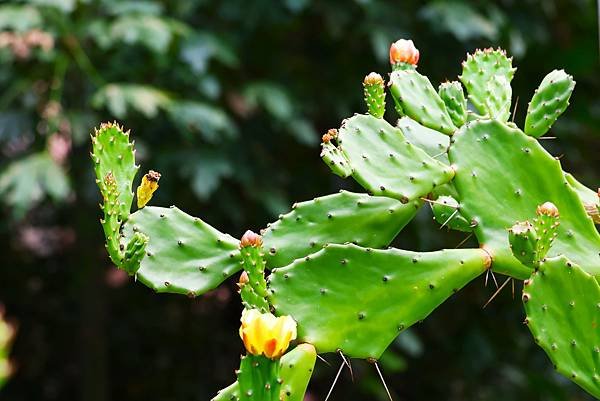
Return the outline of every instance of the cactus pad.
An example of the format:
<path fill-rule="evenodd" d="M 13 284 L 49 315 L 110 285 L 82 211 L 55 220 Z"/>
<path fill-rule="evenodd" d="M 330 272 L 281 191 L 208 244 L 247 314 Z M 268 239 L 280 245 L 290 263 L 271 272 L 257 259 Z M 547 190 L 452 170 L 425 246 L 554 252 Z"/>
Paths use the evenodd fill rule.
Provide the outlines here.
<path fill-rule="evenodd" d="M 99 183 L 103 182 L 107 174 L 111 173 L 116 183 L 116 188 L 118 195 L 118 201 L 119 219 L 124 222 L 129 215 L 133 199 L 132 184 L 139 167 L 135 165 L 135 160 L 133 144 L 129 142 L 129 131 L 125 132 L 117 123 L 104 123 L 97 129 L 92 137 L 92 158 L 97 179 Z"/>
<path fill-rule="evenodd" d="M 412 252 L 393 249 L 377 250 L 350 245 L 330 245 L 313 255 L 297 260 L 287 267 L 274 270 L 270 276 L 271 302 L 277 314 L 291 315 L 298 323 L 299 339 L 314 345 L 319 353 L 341 351 L 352 357 L 377 359 L 396 336 L 403 330 L 426 317 L 447 298 L 483 272 L 489 265 L 489 258 L 484 250 L 476 249 L 449 250 L 427 253 Z"/>
<path fill-rule="evenodd" d="M 132 214 L 124 227 L 123 232 L 126 239 L 131 238 L 137 232 L 145 234 L 149 239 L 146 249 L 146 253 L 136 274 L 138 280 L 158 292 L 178 293 L 193 296 L 199 295 L 214 288 L 230 276 L 240 270 L 240 256 L 237 239 L 220 232 L 198 218 L 193 217 L 176 208 L 146 207 Z"/>
<path fill-rule="evenodd" d="M 327 165 L 329 166 L 333 173 L 343 178 L 347 178 L 348 176 L 352 175 L 352 169 L 349 164 L 349 162 L 341 151 L 336 147 L 329 141 L 321 143 L 321 152 L 320 156 Z"/>
<path fill-rule="evenodd" d="M 390 77 L 390 91 L 396 102 L 401 105 L 404 114 L 427 127 L 439 131 L 448 135 L 452 135 L 457 128 L 453 123 L 443 101 L 433 87 L 428 78 L 420 74 L 415 70 L 402 70 L 393 72 Z"/>
<path fill-rule="evenodd" d="M 545 77 L 536 91 L 529 105 L 525 125 L 525 133 L 534 137 L 538 137 L 546 133 L 557 119 L 566 109 L 569 104 L 569 100 L 575 86 L 575 83 L 572 76 L 568 75 L 564 70 L 554 70 Z"/>
<path fill-rule="evenodd" d="M 353 171 L 352 176 L 365 188 L 373 194 L 391 197 L 406 203 L 428 193 L 435 187 L 451 180 L 454 174 L 450 167 L 430 157 L 422 150 L 409 143 L 399 129 L 392 126 L 384 120 L 367 115 L 357 115 L 344 121 L 338 135 L 338 144 L 348 160 Z"/>
<path fill-rule="evenodd" d="M 504 122 L 508 121 L 510 115 L 510 111 L 512 95 L 512 89 L 508 80 L 505 76 L 500 75 L 496 75 L 491 78 L 487 84 L 487 97 L 485 100 L 485 108 L 489 117 Z"/>
<path fill-rule="evenodd" d="M 462 74 L 459 78 L 467 89 L 469 99 L 480 113 L 486 113 L 487 109 L 486 104 L 486 100 L 488 97 L 488 83 L 494 76 L 502 76 L 510 83 L 514 75 L 516 69 L 512 67 L 512 58 L 507 57 L 505 51 L 498 49 L 496 50 L 490 48 L 482 50 L 477 50 L 473 55 L 469 54 L 466 61 L 463 62 L 463 69 Z M 504 98 L 510 99 L 510 95 L 500 95 Z"/>
<path fill-rule="evenodd" d="M 409 117 L 403 117 L 398 120 L 397 125 L 402 131 L 407 140 L 412 144 L 420 148 L 433 158 L 445 164 L 449 164 L 447 153 L 448 148 L 450 144 L 450 137 L 430 128 L 425 127 Z"/>
<path fill-rule="evenodd" d="M 326 196 L 295 204 L 292 211 L 285 215 L 280 216 L 279 220 L 269 225 L 263 234 L 263 239 L 268 267 L 272 268 L 286 266 L 294 260 L 316 252 L 328 243 L 345 243 L 349 242 L 366 247 L 382 248 L 388 245 L 400 231 L 415 215 L 422 203 L 419 199 L 405 204 L 390 198 L 341 191 L 340 193 Z"/>
<path fill-rule="evenodd" d="M 558 235 L 549 255 L 567 254 L 574 262 L 579 263 L 592 275 L 600 274 L 600 237 L 573 189 L 566 184 L 559 162 L 544 150 L 539 143 L 519 130 L 493 120 L 482 120 L 468 123 L 454 136 L 454 142 L 449 151 L 449 157 L 456 171 L 454 182 L 461 201 L 461 212 L 469 221 L 473 220 L 478 224 L 474 231 L 481 245 L 493 254 L 495 270 L 522 279 L 529 277 L 530 270 L 517 261 L 509 250 L 507 231 L 516 221 L 523 221 L 532 215 L 536 206 L 548 201 L 553 202 L 560 211 L 561 223 L 558 229 Z"/>
<path fill-rule="evenodd" d="M 600 287 L 597 281 L 575 264 L 562 256 L 542 261 L 539 271 L 534 272 L 530 280 L 526 281 L 523 290 L 523 300 L 527 317 L 525 321 L 532 333 L 537 344 L 543 348 L 559 372 L 572 380 L 596 397 L 600 399 L 600 331 L 597 327 L 600 323 Z"/>
<path fill-rule="evenodd" d="M 450 117 L 454 125 L 458 127 L 462 126 L 466 122 L 467 112 L 467 103 L 461 83 L 457 81 L 453 81 L 451 82 L 445 82 L 441 84 L 438 89 L 438 94 L 443 101 Z"/>

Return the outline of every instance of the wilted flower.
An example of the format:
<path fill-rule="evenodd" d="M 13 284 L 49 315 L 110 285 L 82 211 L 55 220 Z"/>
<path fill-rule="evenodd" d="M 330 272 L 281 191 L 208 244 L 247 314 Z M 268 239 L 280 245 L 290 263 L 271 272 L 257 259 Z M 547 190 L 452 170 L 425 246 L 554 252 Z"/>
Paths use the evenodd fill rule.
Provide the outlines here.
<path fill-rule="evenodd" d="M 137 202 L 138 208 L 142 208 L 150 201 L 152 197 L 154 192 L 158 189 L 158 182 L 161 176 L 158 172 L 151 170 L 142 178 L 142 182 L 137 189 Z"/>

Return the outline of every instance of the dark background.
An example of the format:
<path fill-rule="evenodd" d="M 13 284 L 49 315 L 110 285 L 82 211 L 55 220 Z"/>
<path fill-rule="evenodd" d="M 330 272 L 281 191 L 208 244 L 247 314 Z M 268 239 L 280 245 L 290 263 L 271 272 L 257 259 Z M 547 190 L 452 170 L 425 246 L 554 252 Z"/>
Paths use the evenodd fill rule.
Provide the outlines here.
<path fill-rule="evenodd" d="M 588 187 L 598 188 L 600 155 L 600 77 L 596 1 L 503 0 L 499 1 L 374 1 L 259 0 L 117 1 L 32 0 L 0 4 L 0 114 L 0 300 L 19 329 L 11 355 L 18 371 L 0 394 L 0 400 L 145 400 L 207 400 L 232 381 L 242 345 L 237 334 L 241 306 L 232 280 L 208 295 L 193 300 L 177 295 L 157 295 L 112 267 L 104 249 L 98 209 L 99 196 L 89 158 L 89 134 L 100 122 L 116 119 L 132 130 L 142 171 L 153 168 L 164 174 L 152 205 L 175 205 L 238 238 L 247 229 L 259 230 L 295 202 L 357 186 L 334 176 L 319 158 L 320 135 L 354 112 L 364 112 L 361 81 L 370 70 L 388 74 L 388 44 L 401 37 L 413 39 L 421 52 L 420 70 L 435 83 L 456 78 L 466 53 L 480 47 L 501 46 L 511 54 L 518 69 L 513 85 L 514 101 L 519 97 L 515 120 L 522 127 L 529 98 L 546 72 L 564 67 L 578 82 L 568 110 L 551 131 L 557 138 L 542 143 Z M 495 290 L 492 278 L 481 277 L 435 311 L 426 321 L 401 335 L 380 362 L 395 400 L 590 400 L 584 391 L 557 374 L 522 322 L 523 314 L 517 282 L 513 299 L 510 283 L 486 309 L 482 307 Z M 438 230 L 426 209 L 400 235 L 395 245 L 410 249 L 430 250 L 456 246 L 465 236 Z M 354 384 L 346 370 L 332 395 L 331 400 L 383 400 L 387 397 L 372 365 L 354 360 Z M 307 393 L 310 400 L 323 400 L 341 361 L 337 355 L 325 355 L 333 367 L 320 362 Z M 24 39 L 33 30 L 38 37 Z"/>

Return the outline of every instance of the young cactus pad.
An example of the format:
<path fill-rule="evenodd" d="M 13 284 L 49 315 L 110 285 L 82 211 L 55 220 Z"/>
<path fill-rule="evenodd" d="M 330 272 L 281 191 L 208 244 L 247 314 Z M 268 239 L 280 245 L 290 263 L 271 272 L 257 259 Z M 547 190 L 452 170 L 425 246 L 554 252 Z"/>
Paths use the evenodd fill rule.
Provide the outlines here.
<path fill-rule="evenodd" d="M 489 48 L 482 50 L 478 50 L 472 55 L 467 55 L 467 60 L 463 62 L 463 67 L 462 74 L 459 78 L 467 89 L 469 99 L 473 104 L 477 110 L 483 114 L 487 114 L 488 108 L 486 105 L 486 101 L 490 95 L 488 84 L 495 76 L 504 77 L 509 84 L 514 75 L 516 69 L 512 67 L 512 58 L 507 57 L 505 51 L 500 49 L 496 50 Z M 494 95 L 510 99 L 510 95 L 500 93 L 495 90 Z M 503 86 L 504 90 L 508 90 L 510 87 Z M 502 90 L 502 87 L 497 88 Z"/>
<path fill-rule="evenodd" d="M 557 236 L 549 255 L 567 254 L 571 259 L 584 267 L 588 273 L 595 275 L 600 274 L 600 236 L 574 190 L 566 184 L 559 161 L 546 152 L 536 140 L 516 129 L 495 120 L 479 120 L 465 124 L 454 137 L 454 141 L 448 153 L 456 172 L 454 184 L 459 194 L 462 214 L 469 220 L 478 223 L 474 230 L 480 244 L 491 252 L 494 261 L 493 268 L 498 271 L 522 279 L 528 278 L 531 271 L 514 258 L 509 248 L 507 230 L 517 221 L 522 221 L 530 217 L 537 206 L 549 201 L 555 204 L 561 215 L 561 222 Z"/>
<path fill-rule="evenodd" d="M 539 268 L 524 285 L 522 298 L 527 316 L 525 322 L 531 331 L 536 343 L 542 347 L 552 361 L 557 371 L 569 378 L 596 397 L 600 399 L 600 331 L 597 326 L 600 322 L 600 287 L 597 280 L 563 256 L 543 260 Z"/>
<path fill-rule="evenodd" d="M 441 84 L 438 89 L 438 94 L 443 101 L 450 117 L 455 126 L 458 127 L 462 126 L 466 122 L 467 112 L 467 103 L 461 83 L 457 81 L 453 81 L 451 82 L 445 82 Z"/>
<path fill-rule="evenodd" d="M 144 207 L 131 215 L 123 230 L 126 241 L 137 232 L 145 234 L 149 239 L 146 249 L 146 253 L 136 274 L 138 280 L 158 292 L 178 293 L 194 296 L 207 292 L 241 269 L 238 241 L 234 238 L 215 229 L 198 218 L 193 217 L 176 208 Z"/>
<path fill-rule="evenodd" d="M 453 123 L 443 101 L 435 90 L 428 78 L 420 74 L 415 70 L 402 70 L 393 72 L 390 77 L 390 92 L 394 98 L 402 107 L 404 114 L 425 126 L 439 131 L 448 135 L 452 135 L 457 128 Z"/>
<path fill-rule="evenodd" d="M 329 245 L 317 253 L 296 261 L 284 268 L 274 269 L 270 277 L 271 302 L 277 313 L 292 316 L 298 323 L 298 335 L 300 340 L 313 344 L 319 353 L 341 351 L 352 357 L 378 359 L 386 348 L 401 331 L 428 316 L 433 310 L 450 296 L 486 270 L 490 262 L 488 254 L 480 249 L 447 250 L 428 253 L 413 252 L 394 249 L 377 250 L 349 245 Z"/>
<path fill-rule="evenodd" d="M 294 260 L 318 251 L 325 245 L 331 243 L 345 243 L 349 242 L 366 247 L 385 248 L 415 215 L 423 201 L 414 200 L 406 204 L 391 198 L 341 191 L 340 193 L 326 196 L 295 204 L 291 212 L 281 216 L 279 220 L 269 225 L 263 234 L 267 262 L 270 268 L 281 267 L 289 264 Z"/>
<path fill-rule="evenodd" d="M 129 142 L 129 131 L 124 132 L 122 127 L 115 123 L 104 123 L 97 129 L 92 137 L 92 158 L 97 180 L 103 182 L 108 173 L 112 174 L 116 183 L 116 188 L 118 195 L 118 216 L 121 221 L 126 220 L 129 215 L 133 199 L 132 184 L 139 167 L 135 165 L 135 160 L 133 144 Z"/>
<path fill-rule="evenodd" d="M 566 109 L 569 104 L 569 100 L 575 86 L 575 83 L 572 76 L 568 75 L 564 70 L 554 70 L 545 77 L 536 91 L 529 105 L 525 125 L 525 133 L 534 137 L 538 137 L 546 133 L 557 119 Z"/>
<path fill-rule="evenodd" d="M 450 167 L 430 157 L 422 150 L 408 142 L 400 130 L 392 126 L 384 120 L 368 115 L 356 115 L 344 121 L 338 135 L 338 145 L 348 160 L 353 172 L 352 176 L 366 189 L 374 194 L 391 197 L 406 203 L 427 194 L 435 187 L 451 180 L 454 174 Z"/>

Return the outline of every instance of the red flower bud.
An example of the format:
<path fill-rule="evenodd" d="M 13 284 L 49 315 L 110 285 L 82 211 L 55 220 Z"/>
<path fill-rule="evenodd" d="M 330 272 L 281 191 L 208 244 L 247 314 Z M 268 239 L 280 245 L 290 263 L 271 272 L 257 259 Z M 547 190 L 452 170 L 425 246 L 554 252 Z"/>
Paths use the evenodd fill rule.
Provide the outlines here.
<path fill-rule="evenodd" d="M 390 49 L 390 62 L 392 65 L 400 63 L 405 63 L 410 64 L 416 66 L 419 60 L 419 51 L 414 45 L 412 40 L 401 39 L 391 44 Z"/>

